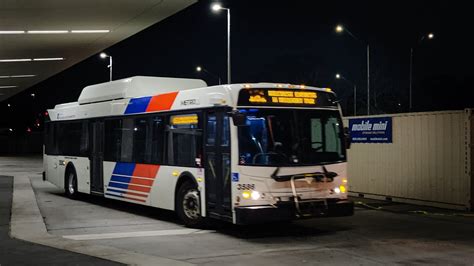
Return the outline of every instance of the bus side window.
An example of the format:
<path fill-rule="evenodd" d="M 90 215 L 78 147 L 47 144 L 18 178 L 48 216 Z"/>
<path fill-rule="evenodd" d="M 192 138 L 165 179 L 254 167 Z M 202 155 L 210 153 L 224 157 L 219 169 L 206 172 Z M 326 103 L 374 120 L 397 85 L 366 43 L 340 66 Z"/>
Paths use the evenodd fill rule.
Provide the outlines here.
<path fill-rule="evenodd" d="M 134 118 L 133 135 L 133 140 L 132 144 L 133 156 L 133 162 L 149 162 L 151 153 L 150 149 L 150 145 L 147 145 L 147 138 L 148 134 L 149 123 L 147 118 Z"/>
<path fill-rule="evenodd" d="M 166 129 L 167 133 L 168 158 L 168 163 L 172 165 L 188 166 L 192 167 L 196 167 L 196 160 L 199 156 L 199 154 L 202 150 L 202 140 L 201 142 L 202 134 L 202 130 L 200 127 L 197 114 L 187 114 L 183 115 L 178 115 L 170 116 L 170 122 Z"/>
<path fill-rule="evenodd" d="M 68 121 L 66 122 L 62 122 L 57 124 L 57 134 L 56 136 L 58 153 L 62 155 L 75 156 L 87 156 L 87 146 L 83 147 L 84 143 L 83 139 L 87 137 L 84 132 L 83 128 L 85 123 L 78 121 Z"/>
<path fill-rule="evenodd" d="M 105 120 L 105 136 L 107 136 L 105 139 L 104 156 L 105 161 L 120 161 L 121 155 L 122 131 L 122 119 L 116 119 L 112 120 Z"/>
<path fill-rule="evenodd" d="M 83 121 L 82 124 L 80 143 L 80 155 L 86 157 L 88 156 L 89 152 L 89 134 L 88 123 L 87 121 Z"/>
<path fill-rule="evenodd" d="M 214 114 L 210 114 L 209 116 L 208 114 L 207 125 L 207 140 L 206 144 L 210 146 L 214 146 L 216 141 L 217 131 L 217 124 L 216 117 Z"/>
<path fill-rule="evenodd" d="M 58 154 L 57 147 L 56 125 L 58 124 L 50 122 L 46 124 L 45 135 L 45 153 L 49 155 L 56 155 Z"/>
<path fill-rule="evenodd" d="M 329 152 L 336 152 L 341 155 L 341 148 L 340 144 L 339 137 L 341 134 L 337 118 L 329 118 L 326 123 L 325 125 L 326 147 L 326 151 Z"/>
<path fill-rule="evenodd" d="M 162 164 L 163 162 L 164 144 L 164 122 L 162 117 L 157 116 L 151 118 L 152 133 L 151 134 L 151 162 L 157 164 Z"/>
<path fill-rule="evenodd" d="M 226 147 L 230 145 L 230 133 L 229 118 L 228 116 L 224 116 L 223 119 L 223 133 L 221 146 L 225 146 Z"/>
<path fill-rule="evenodd" d="M 121 150 L 120 154 L 121 156 L 119 161 L 124 162 L 133 162 L 133 147 L 134 143 L 133 139 L 134 131 L 134 120 L 131 118 L 124 118 L 126 119 L 122 119 L 122 130 L 121 135 L 122 137 Z"/>
<path fill-rule="evenodd" d="M 316 150 L 320 150 L 320 152 L 323 147 L 323 143 L 322 126 L 322 122 L 320 118 L 313 118 L 309 121 L 311 121 L 311 148 Z"/>

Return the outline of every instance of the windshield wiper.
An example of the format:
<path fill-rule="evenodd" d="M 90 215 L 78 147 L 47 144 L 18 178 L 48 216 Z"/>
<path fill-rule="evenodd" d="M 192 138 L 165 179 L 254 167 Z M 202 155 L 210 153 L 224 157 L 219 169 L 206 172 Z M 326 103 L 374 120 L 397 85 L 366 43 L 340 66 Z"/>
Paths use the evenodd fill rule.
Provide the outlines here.
<path fill-rule="evenodd" d="M 280 182 L 288 181 L 292 179 L 314 178 L 317 182 L 333 182 L 334 178 L 338 176 L 337 172 L 328 171 L 324 165 L 322 166 L 323 172 L 306 173 L 302 174 L 292 175 L 283 175 L 279 176 L 278 173 L 281 167 L 277 167 L 275 171 L 273 172 L 271 176 L 275 181 Z"/>

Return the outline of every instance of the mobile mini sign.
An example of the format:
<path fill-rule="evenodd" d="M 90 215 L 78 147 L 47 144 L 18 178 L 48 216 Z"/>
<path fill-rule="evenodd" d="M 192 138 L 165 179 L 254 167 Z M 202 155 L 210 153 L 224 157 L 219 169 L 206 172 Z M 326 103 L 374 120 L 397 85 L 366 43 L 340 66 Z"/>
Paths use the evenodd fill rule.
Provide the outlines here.
<path fill-rule="evenodd" d="M 365 118 L 349 119 L 349 125 L 351 140 L 354 143 L 392 143 L 392 117 L 379 117 L 377 118 Z"/>

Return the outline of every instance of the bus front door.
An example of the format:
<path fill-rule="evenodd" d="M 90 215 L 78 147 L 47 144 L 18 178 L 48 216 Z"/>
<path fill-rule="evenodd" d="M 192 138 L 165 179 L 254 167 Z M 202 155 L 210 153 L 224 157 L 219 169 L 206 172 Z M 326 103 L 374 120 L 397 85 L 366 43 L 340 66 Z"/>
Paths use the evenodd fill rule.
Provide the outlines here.
<path fill-rule="evenodd" d="M 98 194 L 102 195 L 104 190 L 103 181 L 103 163 L 104 131 L 104 125 L 103 121 L 92 121 L 91 124 L 91 137 L 90 141 L 91 145 L 90 170 L 91 179 L 91 194 Z"/>
<path fill-rule="evenodd" d="M 205 149 L 205 177 L 206 187 L 207 215 L 210 217 L 232 221 L 231 204 L 231 182 L 230 178 L 231 174 L 230 155 L 230 136 L 229 117 L 226 110 L 221 110 L 217 110 L 208 112 L 206 124 Z"/>

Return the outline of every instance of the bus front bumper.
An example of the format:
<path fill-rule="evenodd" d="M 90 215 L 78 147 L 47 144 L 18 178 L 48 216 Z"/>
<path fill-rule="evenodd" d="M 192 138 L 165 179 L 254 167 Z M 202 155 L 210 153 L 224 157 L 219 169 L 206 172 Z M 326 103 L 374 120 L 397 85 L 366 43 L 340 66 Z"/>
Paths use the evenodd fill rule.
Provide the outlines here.
<path fill-rule="evenodd" d="M 298 212 L 294 202 L 282 202 L 275 205 L 246 206 L 235 207 L 236 223 L 239 224 L 250 224 L 281 221 L 287 221 L 296 219 L 300 219 L 322 217 L 331 217 L 352 216 L 354 213 L 354 203 L 348 200 L 338 200 L 336 201 L 327 201 L 327 204 L 317 204 L 305 202 L 300 202 L 300 212 Z"/>

